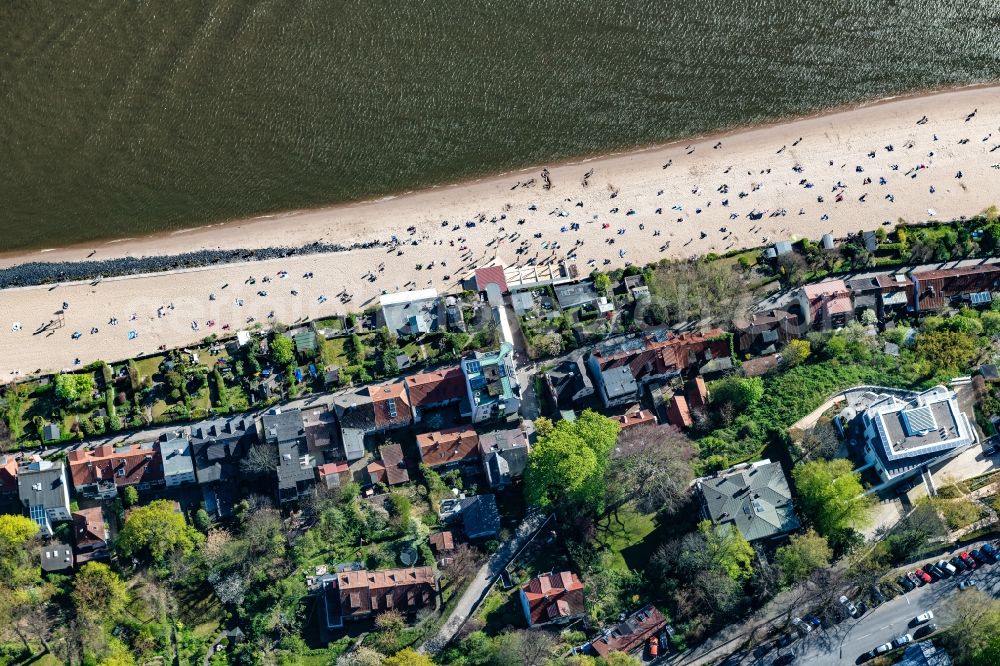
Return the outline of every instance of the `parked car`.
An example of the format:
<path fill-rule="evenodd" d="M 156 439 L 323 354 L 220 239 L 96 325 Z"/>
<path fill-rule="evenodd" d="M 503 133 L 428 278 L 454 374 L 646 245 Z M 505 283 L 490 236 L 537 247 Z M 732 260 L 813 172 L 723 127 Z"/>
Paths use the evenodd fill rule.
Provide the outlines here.
<path fill-rule="evenodd" d="M 972 558 L 968 552 L 963 552 L 959 555 L 963 562 L 967 565 L 969 569 L 973 570 L 977 568 L 977 562 Z"/>
<path fill-rule="evenodd" d="M 915 617 L 910 621 L 909 625 L 911 627 L 926 623 L 933 619 L 934 615 L 933 611 L 927 611 Z"/>
<path fill-rule="evenodd" d="M 923 569 L 918 568 L 914 571 L 915 575 L 919 578 L 926 584 L 931 583 L 933 579 L 932 579 L 930 575 L 926 573 Z"/>
<path fill-rule="evenodd" d="M 977 563 L 981 565 L 985 565 L 991 563 L 991 560 L 978 549 L 974 549 L 969 552 L 970 556 L 975 559 Z"/>
<path fill-rule="evenodd" d="M 945 577 L 937 568 L 934 564 L 927 564 L 922 567 L 925 573 L 931 577 L 932 581 L 936 581 L 940 580 Z"/>
<path fill-rule="evenodd" d="M 951 564 L 946 560 L 943 559 L 937 563 L 938 568 L 947 573 L 949 576 L 957 574 L 957 569 Z"/>
<path fill-rule="evenodd" d="M 889 651 L 893 648 L 893 643 L 889 642 L 879 646 L 875 648 L 873 652 L 877 655 L 883 654 Z"/>
<path fill-rule="evenodd" d="M 968 570 L 967 564 L 960 557 L 956 556 L 950 559 L 949 562 L 960 572 L 964 572 Z"/>
<path fill-rule="evenodd" d="M 800 617 L 794 617 L 791 622 L 792 626 L 798 630 L 805 635 L 811 632 L 814 628 L 808 622 L 804 622 Z"/>
<path fill-rule="evenodd" d="M 857 613 L 857 607 L 843 594 L 839 599 L 840 604 L 842 604 L 846 609 L 851 616 L 855 616 Z"/>
<path fill-rule="evenodd" d="M 880 605 L 886 601 L 885 597 L 879 588 L 877 584 L 873 584 L 869 586 L 870 597 L 873 605 Z"/>
<path fill-rule="evenodd" d="M 778 648 L 782 648 L 786 647 L 796 640 L 797 636 L 791 633 L 784 633 L 777 641 Z"/>
<path fill-rule="evenodd" d="M 971 588 L 975 588 L 977 584 L 973 581 L 968 579 L 964 579 L 958 586 L 960 590 L 965 590 Z"/>
<path fill-rule="evenodd" d="M 915 583 L 906 576 L 901 576 L 897 579 L 897 583 L 903 588 L 904 592 L 908 592 L 912 590 L 916 587 Z"/>
<path fill-rule="evenodd" d="M 648 653 L 650 658 L 654 658 L 658 656 L 659 648 L 659 642 L 655 636 L 649 638 L 648 645 Z"/>
<path fill-rule="evenodd" d="M 822 620 L 818 617 L 812 614 L 808 614 L 803 617 L 803 621 L 807 622 L 814 627 L 818 627 L 822 625 Z"/>
<path fill-rule="evenodd" d="M 913 641 L 913 636 L 910 634 L 903 634 L 893 639 L 892 643 L 893 647 L 900 647 L 909 643 Z"/>
<path fill-rule="evenodd" d="M 913 633 L 914 638 L 917 639 L 922 638 L 931 634 L 937 630 L 937 625 L 934 623 L 928 623 L 917 628 Z"/>
<path fill-rule="evenodd" d="M 994 545 L 990 543 L 986 543 L 981 547 L 981 551 L 982 550 L 996 561 L 996 560 L 1000 559 L 1000 551 L 998 551 Z"/>
<path fill-rule="evenodd" d="M 909 572 L 905 575 L 907 575 L 908 579 L 915 584 L 915 586 L 921 587 L 926 584 L 925 581 L 914 572 Z"/>

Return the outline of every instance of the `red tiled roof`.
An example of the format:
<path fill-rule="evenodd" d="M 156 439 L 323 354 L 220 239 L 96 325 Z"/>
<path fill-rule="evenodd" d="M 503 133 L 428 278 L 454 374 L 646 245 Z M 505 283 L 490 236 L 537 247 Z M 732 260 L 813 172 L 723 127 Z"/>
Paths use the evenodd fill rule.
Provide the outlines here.
<path fill-rule="evenodd" d="M 368 386 L 368 391 L 371 398 L 375 415 L 375 424 L 378 429 L 408 425 L 412 420 L 412 413 L 404 382 L 393 382 L 385 384 Z M 395 403 L 395 417 L 391 416 L 390 403 Z"/>
<path fill-rule="evenodd" d="M 655 416 L 651 410 L 640 410 L 637 404 L 634 408 L 622 415 L 614 417 L 621 425 L 622 430 L 642 425 L 656 425 L 657 421 Z"/>
<path fill-rule="evenodd" d="M 75 489 L 102 481 L 113 480 L 117 486 L 133 485 L 143 482 L 159 481 L 164 479 L 161 454 L 158 447 L 149 447 L 137 444 L 117 449 L 105 443 L 92 451 L 76 449 L 69 452 L 68 461 Z"/>
<path fill-rule="evenodd" d="M 102 508 L 98 506 L 74 511 L 72 515 L 75 543 L 78 548 L 91 548 L 106 545 L 107 539 L 107 530 L 103 515 Z"/>
<path fill-rule="evenodd" d="M 478 291 L 485 291 L 487 285 L 493 283 L 497 284 L 500 288 L 501 293 L 505 293 L 509 290 L 506 282 L 504 270 L 503 266 L 490 266 L 477 269 L 475 273 L 476 286 Z"/>
<path fill-rule="evenodd" d="M 453 535 L 451 531 L 444 531 L 436 533 L 430 535 L 428 539 L 431 546 L 438 553 L 453 551 L 455 547 Z"/>
<path fill-rule="evenodd" d="M 638 648 L 651 637 L 656 635 L 661 629 L 667 625 L 667 620 L 654 606 L 648 605 L 630 616 L 623 622 L 608 630 L 601 636 L 591 642 L 593 649 L 602 657 L 606 657 L 612 652 L 618 652 L 629 653 Z"/>
<path fill-rule="evenodd" d="M 337 574 L 342 616 L 346 618 L 354 616 L 365 616 L 371 613 L 378 613 L 391 609 L 395 609 L 405 613 L 433 604 L 436 590 L 436 583 L 432 567 L 425 566 L 415 568 L 372 571 L 345 571 Z"/>
<path fill-rule="evenodd" d="M 744 374 L 749 377 L 759 376 L 765 374 L 778 366 L 780 358 L 778 354 L 771 354 L 765 356 L 749 359 L 743 362 L 741 366 Z"/>
<path fill-rule="evenodd" d="M 391 486 L 408 482 L 410 479 L 407 469 L 403 452 L 400 445 L 394 443 L 382 446 L 379 450 L 384 468 L 387 483 Z"/>
<path fill-rule="evenodd" d="M 385 474 L 386 470 L 384 465 L 377 461 L 375 461 L 367 465 L 366 469 L 371 483 L 384 483 L 386 479 L 386 475 Z"/>
<path fill-rule="evenodd" d="M 672 425 L 682 428 L 690 427 L 693 423 L 687 402 L 684 396 L 678 395 L 674 395 L 669 402 L 667 409 L 667 413 L 668 419 Z"/>
<path fill-rule="evenodd" d="M 4 455 L 0 457 L 0 494 L 11 494 L 17 492 L 17 477 L 18 461 L 13 455 Z"/>
<path fill-rule="evenodd" d="M 479 438 L 477 432 L 468 426 L 459 426 L 453 428 L 417 435 L 417 442 L 423 462 L 431 467 L 473 459 L 479 457 Z"/>
<path fill-rule="evenodd" d="M 465 395 L 466 389 L 464 376 L 459 366 L 453 366 L 424 373 L 420 373 L 406 377 L 405 382 L 411 402 L 414 407 L 439 404 L 459 400 Z"/>
<path fill-rule="evenodd" d="M 575 573 L 569 571 L 542 575 L 531 580 L 520 589 L 526 604 L 530 617 L 529 621 L 532 626 L 545 623 L 555 619 L 573 616 L 584 612 L 583 584 Z"/>
<path fill-rule="evenodd" d="M 689 405 L 694 408 L 706 406 L 708 401 L 708 391 L 703 377 L 699 376 L 688 382 L 685 388 L 686 396 Z"/>
<path fill-rule="evenodd" d="M 707 351 L 711 351 L 712 359 L 731 355 L 729 337 L 720 329 L 712 329 L 702 333 L 694 334 L 684 334 L 664 340 L 657 340 L 646 338 L 644 346 L 636 350 L 614 353 L 604 356 L 598 348 L 592 354 L 597 360 L 601 370 L 628 365 L 637 382 L 647 375 L 659 375 L 675 370 L 682 370 L 701 361 Z"/>

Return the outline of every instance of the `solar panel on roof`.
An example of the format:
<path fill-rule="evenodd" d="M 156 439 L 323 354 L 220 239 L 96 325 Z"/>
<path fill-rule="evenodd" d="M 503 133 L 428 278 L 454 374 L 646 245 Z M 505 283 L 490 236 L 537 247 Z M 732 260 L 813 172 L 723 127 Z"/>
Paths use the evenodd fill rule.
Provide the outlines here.
<path fill-rule="evenodd" d="M 902 415 L 907 427 L 908 434 L 912 436 L 919 434 L 928 432 L 936 429 L 936 422 L 930 407 L 926 406 L 922 406 L 903 411 Z"/>
<path fill-rule="evenodd" d="M 971 304 L 976 305 L 983 304 L 991 302 L 991 294 L 988 292 L 977 292 L 970 294 Z"/>

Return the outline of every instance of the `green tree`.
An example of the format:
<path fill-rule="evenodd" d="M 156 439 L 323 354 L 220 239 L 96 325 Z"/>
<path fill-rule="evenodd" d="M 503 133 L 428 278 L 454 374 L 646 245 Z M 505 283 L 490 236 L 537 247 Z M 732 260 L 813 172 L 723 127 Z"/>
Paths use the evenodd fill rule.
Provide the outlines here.
<path fill-rule="evenodd" d="M 413 648 L 407 648 L 390 657 L 386 657 L 384 661 L 384 666 L 434 666 L 434 663 L 429 655 L 416 652 Z"/>
<path fill-rule="evenodd" d="M 28 546 L 32 540 L 38 533 L 39 527 L 35 522 L 24 516 L 3 513 L 0 517 L 0 584 L 7 584 L 15 587 L 36 576 L 37 562 L 33 562 Z"/>
<path fill-rule="evenodd" d="M 95 383 L 93 375 L 89 373 L 84 373 L 80 374 L 60 374 L 55 377 L 55 392 L 58 397 L 68 403 L 71 403 L 88 396 L 92 393 L 95 387 Z"/>
<path fill-rule="evenodd" d="M 293 363 L 295 359 L 293 341 L 289 338 L 278 334 L 271 343 L 270 350 L 271 357 L 275 365 L 283 367 Z"/>
<path fill-rule="evenodd" d="M 204 534 L 208 532 L 211 527 L 212 521 L 207 511 L 203 508 L 199 508 L 193 516 L 193 523 L 195 528 Z"/>
<path fill-rule="evenodd" d="M 996 653 L 1000 634 L 1000 602 L 978 589 L 970 589 L 958 594 L 952 595 L 940 613 L 950 624 L 949 630 L 943 637 L 944 644 L 955 664 L 969 664 L 973 666 L 994 666 L 999 662 L 991 660 L 991 656 Z"/>
<path fill-rule="evenodd" d="M 175 552 L 190 553 L 203 539 L 202 535 L 186 523 L 183 514 L 176 510 L 175 503 L 165 500 L 155 500 L 149 504 L 135 509 L 130 513 L 115 545 L 123 557 L 147 556 L 155 563 L 160 563 L 169 555 Z"/>
<path fill-rule="evenodd" d="M 785 365 L 789 367 L 793 367 L 799 365 L 807 360 L 811 353 L 811 346 L 808 340 L 802 339 L 796 339 L 790 341 L 782 351 L 782 360 Z"/>
<path fill-rule="evenodd" d="M 832 551 L 825 538 L 819 535 L 812 529 L 803 534 L 793 535 L 790 539 L 788 544 L 779 548 L 775 554 L 775 560 L 782 571 L 784 582 L 788 585 L 794 584 L 806 579 L 813 571 L 828 567 L 832 556 Z"/>
<path fill-rule="evenodd" d="M 121 492 L 123 504 L 125 508 L 130 508 L 137 505 L 139 501 L 139 497 L 137 489 L 134 486 L 130 485 L 123 488 Z"/>
<path fill-rule="evenodd" d="M 864 490 L 860 482 L 860 474 L 853 472 L 850 461 L 842 458 L 831 460 L 817 460 L 798 464 L 793 470 L 792 475 L 800 496 L 803 510 L 820 534 L 828 536 L 835 532 L 850 528 L 861 528 L 867 523 L 872 500 L 863 494 Z"/>
<path fill-rule="evenodd" d="M 604 507 L 604 474 L 611 451 L 614 447 L 620 427 L 617 422 L 587 409 L 576 421 L 561 420 L 544 436 L 540 437 L 529 455 L 525 486 L 528 502 L 545 508 L 555 505 L 570 505 L 598 514 Z"/>
<path fill-rule="evenodd" d="M 594 286 L 598 293 L 604 294 L 606 295 L 611 285 L 610 277 L 604 273 L 598 273 L 594 279 Z"/>
<path fill-rule="evenodd" d="M 753 574 L 752 564 L 754 556 L 753 548 L 738 530 L 727 524 L 716 526 L 710 521 L 704 520 L 697 527 L 704 537 L 706 542 L 706 555 L 715 568 L 724 573 L 733 580 L 744 580 Z"/>
<path fill-rule="evenodd" d="M 763 397 L 764 391 L 763 379 L 759 377 L 746 378 L 730 377 L 720 382 L 712 388 L 712 401 L 717 404 L 731 404 L 736 411 L 743 411 L 753 406 Z"/>
<path fill-rule="evenodd" d="M 73 579 L 72 598 L 78 613 L 92 619 L 113 620 L 120 615 L 129 599 L 128 587 L 123 580 L 104 563 L 92 561 L 84 565 Z"/>
<path fill-rule="evenodd" d="M 919 357 L 929 362 L 931 366 L 943 372 L 955 374 L 967 368 L 977 353 L 977 346 L 974 338 L 967 333 L 945 330 L 937 330 L 919 334 L 916 339 L 915 351 Z"/>

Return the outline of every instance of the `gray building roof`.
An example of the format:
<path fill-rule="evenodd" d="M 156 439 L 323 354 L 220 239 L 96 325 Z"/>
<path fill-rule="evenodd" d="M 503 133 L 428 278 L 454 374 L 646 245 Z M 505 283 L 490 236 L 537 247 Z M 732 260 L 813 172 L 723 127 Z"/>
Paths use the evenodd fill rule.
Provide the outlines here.
<path fill-rule="evenodd" d="M 528 452 L 527 438 L 520 427 L 507 429 L 481 434 L 479 440 L 484 466 L 489 484 L 493 487 L 506 483 L 512 479 L 521 477 L 527 464 Z"/>
<path fill-rule="evenodd" d="M 50 572 L 64 571 L 73 568 L 74 564 L 74 556 L 72 547 L 67 544 L 54 541 L 41 547 L 40 552 L 41 567 L 43 571 Z"/>
<path fill-rule="evenodd" d="M 494 494 L 484 494 L 462 499 L 461 517 L 466 535 L 470 539 L 493 537 L 499 535 L 500 525 L 500 519 Z"/>
<path fill-rule="evenodd" d="M 439 325 L 438 304 L 438 298 L 436 294 L 432 297 L 405 302 L 395 303 L 389 302 L 382 305 L 381 313 L 385 326 L 391 331 L 400 335 L 411 335 L 419 333 L 425 333 L 437 330 Z"/>
<path fill-rule="evenodd" d="M 240 417 L 223 418 L 200 422 L 191 426 L 189 440 L 195 467 L 197 480 L 200 484 L 235 481 L 238 477 L 238 464 L 248 449 L 257 439 L 256 427 L 251 419 Z"/>
<path fill-rule="evenodd" d="M 635 394 L 638 389 L 635 379 L 628 365 L 623 365 L 610 368 L 602 371 L 601 376 L 607 394 L 609 399 L 614 399 Z"/>
<path fill-rule="evenodd" d="M 560 308 L 564 309 L 579 306 L 597 301 L 598 295 L 594 287 L 592 282 L 579 282 L 581 283 L 560 285 L 553 287 Z"/>
<path fill-rule="evenodd" d="M 707 515 L 715 524 L 729 524 L 735 526 L 748 541 L 752 541 L 775 536 L 795 530 L 801 525 L 795 514 L 788 483 L 780 464 L 765 459 L 748 465 L 743 465 L 721 472 L 717 476 L 699 479 L 697 483 Z"/>
<path fill-rule="evenodd" d="M 895 666 L 952 666 L 952 661 L 948 653 L 934 645 L 932 641 L 928 640 L 907 646 L 904 652 L 903 659 Z"/>
<path fill-rule="evenodd" d="M 534 300 L 532 292 L 529 290 L 522 291 L 511 293 L 511 300 L 515 313 L 520 316 L 534 308 Z"/>
<path fill-rule="evenodd" d="M 182 475 L 187 473 L 194 474 L 194 466 L 191 454 L 191 447 L 188 438 L 178 434 L 172 436 L 166 435 L 159 443 L 159 447 L 163 465 L 164 478 Z"/>
<path fill-rule="evenodd" d="M 593 384 L 585 368 L 581 357 L 574 361 L 564 361 L 545 374 L 555 395 L 559 407 L 564 408 L 572 406 L 573 402 L 593 392 Z"/>
<path fill-rule="evenodd" d="M 280 501 L 291 501 L 297 499 L 302 492 L 312 485 L 315 479 L 315 467 L 318 460 L 309 452 L 302 415 L 298 409 L 272 411 L 264 415 L 261 421 L 266 444 L 277 446 L 278 458 L 277 476 L 278 480 L 278 495 Z"/>
<path fill-rule="evenodd" d="M 55 463 L 47 460 L 37 460 L 18 468 L 18 491 L 19 497 L 24 504 L 30 508 L 39 507 L 45 510 L 63 507 L 68 511 L 68 490 L 63 461 Z"/>

